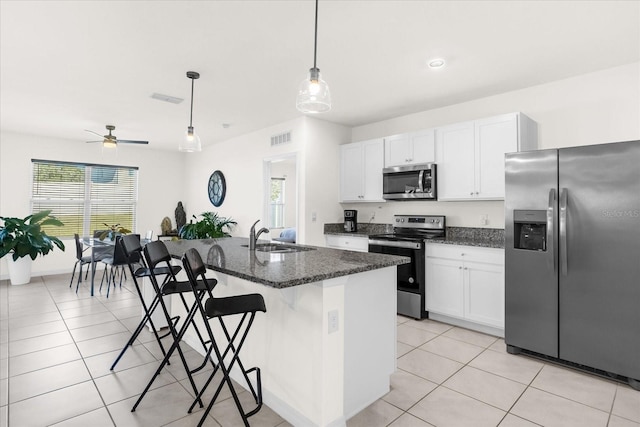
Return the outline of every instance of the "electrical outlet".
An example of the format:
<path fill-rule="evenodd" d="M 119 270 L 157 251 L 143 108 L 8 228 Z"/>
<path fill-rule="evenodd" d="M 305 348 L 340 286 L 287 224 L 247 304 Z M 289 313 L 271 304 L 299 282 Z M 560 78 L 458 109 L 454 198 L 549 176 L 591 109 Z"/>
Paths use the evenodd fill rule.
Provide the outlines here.
<path fill-rule="evenodd" d="M 339 329 L 339 314 L 338 310 L 333 310 L 328 312 L 328 333 L 333 333 L 338 331 Z"/>
<path fill-rule="evenodd" d="M 311 218 L 312 222 L 316 222 L 317 220 L 317 214 L 316 212 L 312 212 Z"/>
<path fill-rule="evenodd" d="M 481 214 L 480 217 L 480 225 L 487 225 L 488 223 L 488 214 Z"/>
<path fill-rule="evenodd" d="M 372 213 L 371 211 L 370 220 L 371 221 L 375 219 L 375 211 L 373 211 Z"/>

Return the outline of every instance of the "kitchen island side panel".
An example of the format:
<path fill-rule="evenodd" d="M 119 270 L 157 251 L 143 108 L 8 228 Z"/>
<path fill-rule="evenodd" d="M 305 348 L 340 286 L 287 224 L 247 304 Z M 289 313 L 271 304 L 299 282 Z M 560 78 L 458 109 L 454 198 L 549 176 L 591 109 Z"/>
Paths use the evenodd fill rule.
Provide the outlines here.
<path fill-rule="evenodd" d="M 282 289 L 274 288 L 217 272 L 209 272 L 207 276 L 217 278 L 219 282 L 214 291 L 214 296 L 227 296 L 259 292 L 265 299 L 267 314 L 258 313 L 240 355 L 245 367 L 257 366 L 261 368 L 264 403 L 295 426 L 343 426 L 348 419 L 389 391 L 390 375 L 394 372 L 396 349 L 395 286 L 396 266 L 380 269 Z M 183 340 L 204 355 L 203 351 L 194 332 L 189 330 Z M 181 302 L 175 296 L 171 315 L 184 315 Z M 338 329 L 329 333 L 329 312 L 338 317 Z M 246 387 L 239 371 L 235 367 L 231 374 L 234 380 Z M 211 322 L 217 337 L 223 335 L 216 322 Z M 232 318 L 227 323 L 230 329 L 234 329 L 237 320 Z"/>

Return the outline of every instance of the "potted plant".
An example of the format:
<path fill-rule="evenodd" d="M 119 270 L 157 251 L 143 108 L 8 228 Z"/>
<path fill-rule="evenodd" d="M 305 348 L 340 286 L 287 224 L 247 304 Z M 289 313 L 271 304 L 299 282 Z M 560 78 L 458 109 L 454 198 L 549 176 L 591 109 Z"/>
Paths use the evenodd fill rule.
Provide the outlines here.
<path fill-rule="evenodd" d="M 103 240 L 108 237 L 111 241 L 115 240 L 116 235 L 121 235 L 131 233 L 131 230 L 124 227 L 120 226 L 120 224 L 110 225 L 102 223 L 108 228 L 98 235 L 99 240 Z"/>
<path fill-rule="evenodd" d="M 194 223 L 193 220 L 189 223 L 184 225 L 179 231 L 180 238 L 185 239 L 202 239 L 209 238 L 230 237 L 230 232 L 236 224 L 238 223 L 230 218 L 221 217 L 216 212 L 205 212 L 201 214 L 202 219 Z M 194 219 L 198 218 L 194 215 L 192 215 Z"/>
<path fill-rule="evenodd" d="M 31 262 L 39 255 L 45 255 L 54 249 L 54 245 L 64 251 L 66 246 L 56 237 L 50 236 L 42 230 L 42 226 L 63 226 L 62 222 L 50 214 L 52 210 L 45 210 L 28 216 L 23 219 L 12 217 L 0 217 L 4 224 L 0 228 L 0 259 L 11 253 L 11 257 L 7 261 L 11 283 L 15 285 L 29 283 L 31 276 Z"/>

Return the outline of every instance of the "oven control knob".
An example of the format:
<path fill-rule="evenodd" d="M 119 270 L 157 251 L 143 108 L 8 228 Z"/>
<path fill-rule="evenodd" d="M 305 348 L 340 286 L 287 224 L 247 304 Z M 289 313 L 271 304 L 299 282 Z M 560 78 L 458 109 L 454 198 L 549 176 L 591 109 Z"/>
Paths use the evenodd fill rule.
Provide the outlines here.
<path fill-rule="evenodd" d="M 413 284 L 415 281 L 416 280 L 412 277 L 408 277 L 410 278 L 408 280 L 410 284 Z"/>

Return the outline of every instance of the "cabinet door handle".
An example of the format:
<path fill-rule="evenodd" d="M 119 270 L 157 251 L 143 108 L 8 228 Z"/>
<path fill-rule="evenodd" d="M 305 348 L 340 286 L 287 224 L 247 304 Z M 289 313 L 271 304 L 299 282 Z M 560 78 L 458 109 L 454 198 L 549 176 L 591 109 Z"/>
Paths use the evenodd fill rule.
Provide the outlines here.
<path fill-rule="evenodd" d="M 474 193 L 472 192 L 470 192 L 470 196 L 473 196 Z"/>
<path fill-rule="evenodd" d="M 468 270 L 468 268 L 466 267 L 464 267 L 464 270 Z"/>
<path fill-rule="evenodd" d="M 463 267 L 459 266 L 459 270 L 462 270 L 462 268 Z"/>

